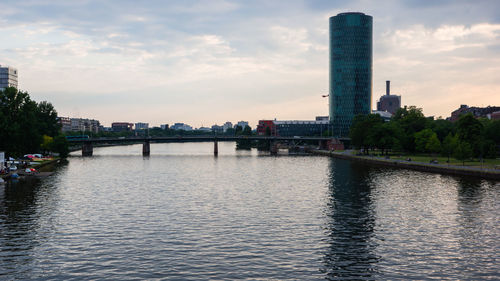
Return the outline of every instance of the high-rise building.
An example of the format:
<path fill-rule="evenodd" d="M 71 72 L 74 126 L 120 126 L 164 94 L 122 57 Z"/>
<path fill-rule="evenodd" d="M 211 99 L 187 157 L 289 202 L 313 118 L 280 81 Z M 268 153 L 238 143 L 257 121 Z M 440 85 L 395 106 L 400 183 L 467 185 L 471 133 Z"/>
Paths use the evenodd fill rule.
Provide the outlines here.
<path fill-rule="evenodd" d="M 372 92 L 372 24 L 373 20 L 371 16 L 355 12 L 341 13 L 330 18 L 330 69 L 329 108 L 330 122 L 332 122 L 333 132 L 335 136 L 347 136 L 354 117 L 359 114 L 368 114 L 371 112 Z"/>
<path fill-rule="evenodd" d="M 3 68 L 0 64 L 0 90 L 2 90 L 8 87 L 13 87 L 18 88 L 18 74 L 17 69 L 7 66 L 3 66 Z"/>

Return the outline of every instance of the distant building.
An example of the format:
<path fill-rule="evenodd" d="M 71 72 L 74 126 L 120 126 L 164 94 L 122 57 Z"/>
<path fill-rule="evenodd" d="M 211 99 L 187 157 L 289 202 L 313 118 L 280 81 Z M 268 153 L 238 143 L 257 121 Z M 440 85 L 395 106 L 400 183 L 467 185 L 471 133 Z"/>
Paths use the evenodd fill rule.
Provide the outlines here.
<path fill-rule="evenodd" d="M 216 124 L 211 126 L 211 131 L 215 133 L 223 133 L 224 131 L 224 127 L 222 126 L 220 126 Z"/>
<path fill-rule="evenodd" d="M 331 125 L 328 118 L 325 119 L 321 118 L 322 120 L 315 121 L 317 120 L 259 120 L 257 128 L 257 134 L 263 136 L 267 135 L 268 133 L 272 136 L 281 136 L 285 137 L 302 136 L 310 136 L 321 135 L 325 132 L 330 129 Z"/>
<path fill-rule="evenodd" d="M 124 122 L 113 122 L 111 126 L 113 131 L 115 132 L 132 131 L 133 127 L 133 125 L 132 123 Z"/>
<path fill-rule="evenodd" d="M 71 131 L 72 126 L 71 125 L 71 118 L 67 117 L 58 117 L 58 123 L 60 124 L 62 133 L 63 132 L 66 132 Z"/>
<path fill-rule="evenodd" d="M 176 123 L 170 127 L 171 129 L 176 130 L 192 131 L 194 129 L 191 126 L 183 123 Z"/>
<path fill-rule="evenodd" d="M 318 121 L 327 121 L 329 120 L 329 116 L 316 116 L 315 120 Z"/>
<path fill-rule="evenodd" d="M 329 116 L 333 126 L 333 132 L 335 136 L 347 136 L 349 132 L 354 117 L 359 114 L 371 114 L 372 90 L 372 26 L 373 20 L 372 16 L 357 12 L 347 12 L 329 18 L 329 61 L 330 67 L 329 76 Z"/>
<path fill-rule="evenodd" d="M 238 121 L 236 125 L 234 127 L 235 129 L 238 125 L 239 126 L 243 129 L 247 126 L 249 126 L 249 123 L 246 121 Z"/>
<path fill-rule="evenodd" d="M 390 92 L 390 81 L 386 81 L 386 95 L 382 96 L 378 102 L 377 103 L 377 111 L 381 112 L 386 111 L 392 114 L 393 116 L 397 111 L 397 110 L 401 108 L 401 96 L 395 95 L 391 95 Z"/>
<path fill-rule="evenodd" d="M 224 123 L 223 127 L 223 131 L 225 132 L 229 129 L 233 127 L 233 124 L 230 122 L 228 121 Z"/>
<path fill-rule="evenodd" d="M 488 119 L 495 120 L 500 120 L 500 111 L 495 111 L 497 112 L 494 112 L 490 114 L 490 118 Z"/>
<path fill-rule="evenodd" d="M 488 115 L 498 111 L 500 111 L 500 107 L 498 106 L 476 107 L 470 107 L 467 105 L 461 105 L 460 108 L 459 108 L 451 113 L 451 117 L 446 118 L 452 122 L 458 121 L 457 120 L 461 117 L 459 116 L 464 115 L 470 113 L 476 118 L 488 118 Z"/>
<path fill-rule="evenodd" d="M 321 135 L 329 129 L 330 124 L 329 120 L 316 121 L 314 120 L 286 120 L 284 121 L 274 121 L 276 128 L 276 135 L 285 137 L 302 136 L 310 136 Z"/>
<path fill-rule="evenodd" d="M 58 122 L 61 126 L 61 132 L 88 132 L 97 133 L 101 130 L 102 126 L 98 120 L 83 118 L 58 117 Z"/>
<path fill-rule="evenodd" d="M 0 90 L 3 90 L 8 87 L 13 87 L 18 88 L 18 72 L 15 68 L 7 66 L 1 66 L 0 64 Z"/>
<path fill-rule="evenodd" d="M 205 132 L 211 132 L 212 130 L 211 128 L 205 127 L 201 127 L 197 129 L 198 131 Z"/>
<path fill-rule="evenodd" d="M 277 135 L 276 130 L 275 120 L 259 120 L 256 131 L 257 131 L 257 135 L 264 136 L 265 136 L 268 131 L 271 136 L 275 136 Z"/>
<path fill-rule="evenodd" d="M 167 124 L 162 124 L 164 125 L 160 125 L 160 127 L 162 130 L 166 130 L 169 129 L 169 125 Z"/>
<path fill-rule="evenodd" d="M 385 111 L 377 111 L 379 110 L 375 111 L 376 110 L 372 111 L 372 114 L 377 114 L 386 122 L 390 121 L 393 115 L 393 114 L 389 113 L 391 112 Z"/>
<path fill-rule="evenodd" d="M 138 122 L 140 123 L 135 123 L 135 130 L 147 130 L 149 128 L 149 124 L 147 123 L 142 123 Z"/>

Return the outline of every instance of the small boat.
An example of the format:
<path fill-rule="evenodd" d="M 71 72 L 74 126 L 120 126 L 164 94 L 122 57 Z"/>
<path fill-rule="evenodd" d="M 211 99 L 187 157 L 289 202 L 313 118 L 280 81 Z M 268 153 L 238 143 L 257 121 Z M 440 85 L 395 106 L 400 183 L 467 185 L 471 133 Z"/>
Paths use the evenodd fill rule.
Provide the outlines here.
<path fill-rule="evenodd" d="M 12 165 L 8 168 L 12 171 L 16 171 L 17 170 L 17 166 L 13 165 Z"/>
<path fill-rule="evenodd" d="M 10 178 L 13 179 L 18 179 L 19 177 L 20 176 L 16 173 L 14 173 L 10 175 Z"/>

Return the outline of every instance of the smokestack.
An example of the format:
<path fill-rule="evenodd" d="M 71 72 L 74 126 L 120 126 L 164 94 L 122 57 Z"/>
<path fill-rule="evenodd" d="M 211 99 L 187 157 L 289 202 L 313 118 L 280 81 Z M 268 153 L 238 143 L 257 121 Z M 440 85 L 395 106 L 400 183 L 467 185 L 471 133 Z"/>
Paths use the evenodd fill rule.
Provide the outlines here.
<path fill-rule="evenodd" d="M 388 79 L 386 82 L 386 95 L 390 95 L 390 82 Z"/>

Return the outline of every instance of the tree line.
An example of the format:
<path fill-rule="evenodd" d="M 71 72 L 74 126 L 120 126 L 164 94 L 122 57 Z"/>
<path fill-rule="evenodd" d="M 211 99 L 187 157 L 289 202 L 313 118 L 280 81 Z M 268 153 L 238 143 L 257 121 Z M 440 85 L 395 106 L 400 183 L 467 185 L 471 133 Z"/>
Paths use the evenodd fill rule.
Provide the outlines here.
<path fill-rule="evenodd" d="M 13 87 L 9 87 L 0 91 L 0 151 L 4 151 L 8 157 L 19 157 L 25 154 L 53 151 L 59 153 L 61 157 L 66 157 L 69 151 L 66 139 L 60 132 L 60 126 L 57 119 L 57 113 L 51 102 L 43 101 L 38 103 L 32 100 L 27 92 L 20 91 Z"/>
<path fill-rule="evenodd" d="M 354 118 L 350 131 L 351 144 L 357 149 L 361 149 L 367 154 L 374 149 L 380 150 L 382 154 L 387 154 L 391 151 L 414 153 L 427 153 L 435 155 L 440 154 L 446 157 L 453 157 L 459 160 L 465 160 L 473 157 L 480 158 L 496 158 L 498 154 L 498 146 L 500 142 L 500 120 L 491 120 L 484 118 L 476 119 L 470 114 L 461 115 L 457 123 L 442 119 L 435 119 L 431 117 L 425 117 L 421 109 L 414 106 L 405 106 L 396 112 L 390 121 L 386 122 L 377 114 L 359 115 Z"/>

